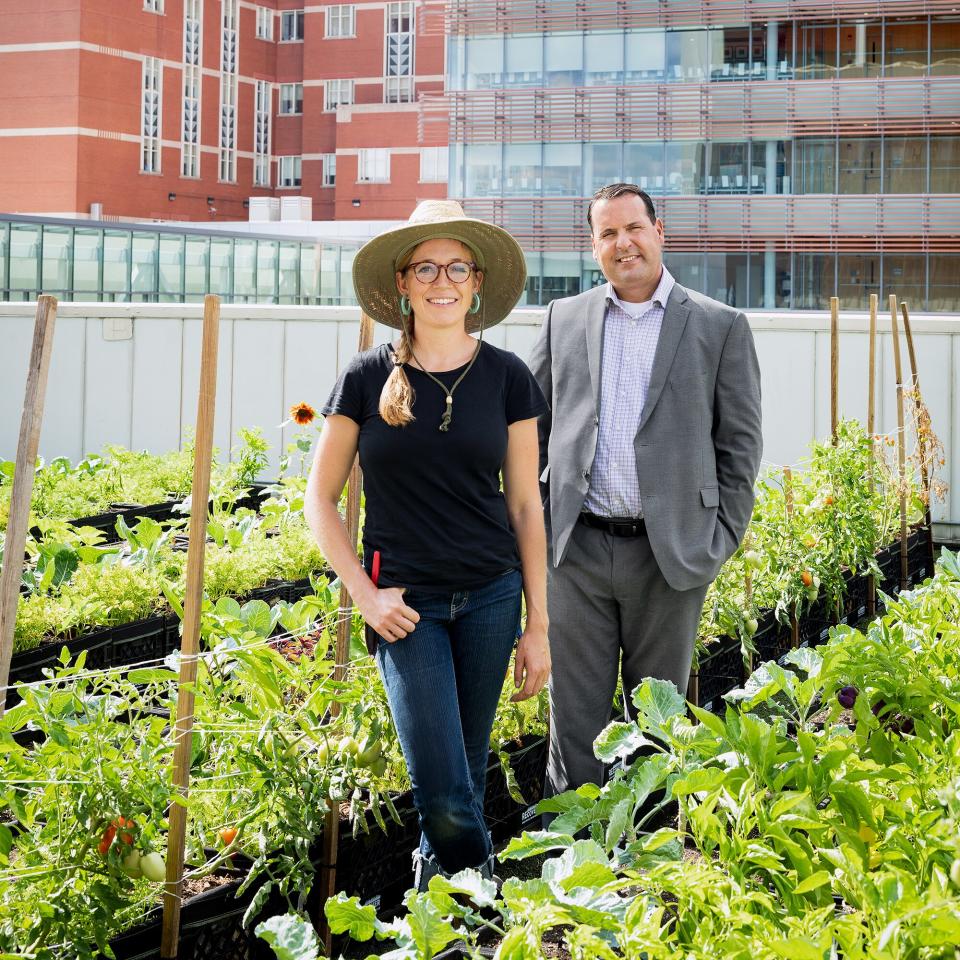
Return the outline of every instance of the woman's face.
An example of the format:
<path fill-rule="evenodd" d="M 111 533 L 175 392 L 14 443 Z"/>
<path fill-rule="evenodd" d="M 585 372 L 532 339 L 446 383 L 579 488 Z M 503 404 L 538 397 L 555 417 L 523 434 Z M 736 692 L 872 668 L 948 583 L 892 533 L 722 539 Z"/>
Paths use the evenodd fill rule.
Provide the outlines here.
<path fill-rule="evenodd" d="M 473 255 L 467 246 L 456 240 L 439 238 L 423 242 L 414 249 L 408 266 L 396 274 L 398 290 L 409 297 L 412 310 L 418 324 L 446 328 L 463 325 L 474 294 L 480 290 L 484 275 L 473 268 L 463 280 L 456 279 L 457 267 L 450 264 L 473 264 Z M 430 264 L 446 269 L 431 270 Z M 430 280 L 431 272 L 437 272 L 436 277 Z M 454 273 L 454 280 L 448 275 L 448 271 Z"/>

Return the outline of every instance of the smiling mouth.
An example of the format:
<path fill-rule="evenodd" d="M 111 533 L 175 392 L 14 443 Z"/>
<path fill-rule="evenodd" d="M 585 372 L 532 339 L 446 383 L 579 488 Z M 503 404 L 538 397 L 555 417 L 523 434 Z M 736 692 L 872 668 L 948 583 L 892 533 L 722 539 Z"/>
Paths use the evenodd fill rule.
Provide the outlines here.
<path fill-rule="evenodd" d="M 434 305 L 438 305 L 442 306 L 451 305 L 457 302 L 455 298 L 428 298 L 428 302 Z"/>
<path fill-rule="evenodd" d="M 622 264 L 627 263 L 631 263 L 636 261 L 640 259 L 639 255 L 630 255 L 622 258 L 617 258 L 617 262 Z"/>

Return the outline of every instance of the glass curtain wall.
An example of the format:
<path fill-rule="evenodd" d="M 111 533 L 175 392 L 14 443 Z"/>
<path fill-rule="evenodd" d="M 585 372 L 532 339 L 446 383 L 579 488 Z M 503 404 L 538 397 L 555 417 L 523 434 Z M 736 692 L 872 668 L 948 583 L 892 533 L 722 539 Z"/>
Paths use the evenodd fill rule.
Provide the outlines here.
<path fill-rule="evenodd" d="M 283 241 L 258 238 L 129 229 L 27 221 L 8 216 L 0 221 L 0 300 L 32 300 L 45 291 L 63 300 L 87 301 L 200 302 L 207 292 L 218 294 L 225 302 L 247 302 L 300 304 L 353 304 L 352 284 L 340 275 L 352 261 L 352 250 L 345 253 L 339 244 L 326 245 L 316 241 Z M 539 178 L 540 164 L 528 168 Z"/>

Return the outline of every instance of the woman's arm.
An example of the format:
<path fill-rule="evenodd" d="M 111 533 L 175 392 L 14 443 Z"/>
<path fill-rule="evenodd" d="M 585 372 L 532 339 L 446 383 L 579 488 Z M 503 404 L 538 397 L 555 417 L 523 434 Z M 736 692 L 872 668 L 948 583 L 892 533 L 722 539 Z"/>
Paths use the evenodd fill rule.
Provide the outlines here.
<path fill-rule="evenodd" d="M 508 429 L 508 446 L 503 471 L 504 490 L 509 518 L 516 537 L 520 555 L 527 614 L 526 626 L 518 644 L 514 677 L 517 691 L 511 699 L 516 702 L 537 695 L 549 677 L 551 661 L 547 636 L 548 624 L 546 605 L 546 546 L 544 522 L 538 482 L 539 449 L 537 419 L 528 419 L 512 423 Z"/>
<path fill-rule="evenodd" d="M 403 588 L 378 589 L 366 574 L 348 537 L 346 528 L 338 510 L 339 498 L 351 470 L 357 452 L 359 425 L 347 416 L 333 415 L 326 417 L 316 450 L 305 493 L 304 512 L 307 521 L 325 557 L 338 575 L 366 621 L 380 636 L 391 642 L 406 636 L 419 620 L 419 614 L 402 602 Z"/>

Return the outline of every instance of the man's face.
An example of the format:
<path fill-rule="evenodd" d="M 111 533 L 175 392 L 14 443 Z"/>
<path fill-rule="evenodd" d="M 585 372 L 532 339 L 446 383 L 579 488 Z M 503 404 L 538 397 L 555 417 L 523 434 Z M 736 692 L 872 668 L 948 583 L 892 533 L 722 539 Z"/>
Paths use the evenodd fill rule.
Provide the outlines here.
<path fill-rule="evenodd" d="M 616 198 L 597 201 L 592 210 L 593 230 L 592 239 L 593 253 L 605 276 L 615 287 L 619 295 L 629 300 L 639 302 L 651 298 L 662 272 L 663 225 L 661 220 L 651 221 L 642 198 L 634 194 L 625 194 Z"/>

